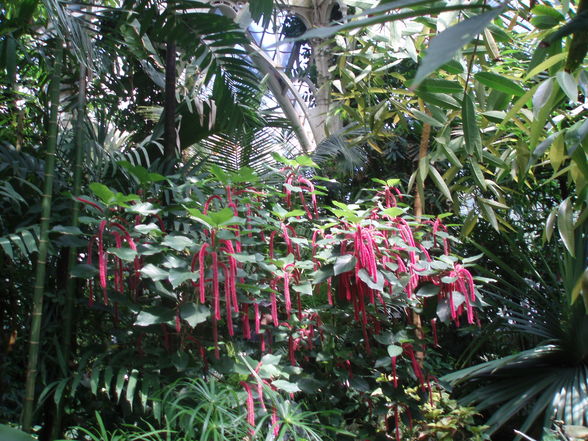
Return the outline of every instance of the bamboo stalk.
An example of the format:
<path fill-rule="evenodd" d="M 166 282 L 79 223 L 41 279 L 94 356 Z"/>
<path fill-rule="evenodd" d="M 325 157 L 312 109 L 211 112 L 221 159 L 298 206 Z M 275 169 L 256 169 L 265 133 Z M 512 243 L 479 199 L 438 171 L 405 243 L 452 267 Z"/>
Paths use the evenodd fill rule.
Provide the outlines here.
<path fill-rule="evenodd" d="M 35 397 L 35 390 L 39 352 L 39 343 L 42 320 L 43 300 L 45 285 L 46 262 L 48 251 L 48 235 L 51 213 L 51 207 L 57 144 L 60 84 L 63 61 L 63 44 L 58 38 L 51 83 L 49 92 L 50 110 L 45 168 L 45 179 L 41 207 L 41 221 L 39 248 L 36 267 L 35 282 L 33 293 L 33 307 L 31 321 L 31 328 L 24 400 L 22 418 L 22 427 L 25 432 L 30 432 L 32 427 Z"/>
<path fill-rule="evenodd" d="M 83 153 L 83 126 L 85 114 L 86 102 L 86 84 L 87 70 L 84 65 L 80 65 L 79 85 L 76 120 L 75 127 L 75 147 L 73 169 L 73 181 L 72 196 L 79 196 L 81 192 Z M 63 332 L 62 343 L 64 364 L 68 367 L 71 354 L 73 321 L 73 310 L 77 281 L 71 274 L 71 270 L 77 261 L 79 252 L 77 247 L 69 247 L 67 267 L 68 271 L 66 286 L 65 302 L 63 313 Z M 63 415 L 63 401 L 57 407 L 55 416 L 53 420 L 51 439 L 55 439 L 60 438 Z M 79 227 L 80 202 L 74 199 L 72 205 L 72 214 L 71 227 Z"/>

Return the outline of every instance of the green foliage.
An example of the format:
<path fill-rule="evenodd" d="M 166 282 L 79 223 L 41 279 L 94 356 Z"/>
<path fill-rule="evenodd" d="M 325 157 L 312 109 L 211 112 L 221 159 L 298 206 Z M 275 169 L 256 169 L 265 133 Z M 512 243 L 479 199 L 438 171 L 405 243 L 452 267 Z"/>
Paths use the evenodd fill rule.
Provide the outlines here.
<path fill-rule="evenodd" d="M 490 439 L 486 432 L 487 426 L 481 425 L 477 422 L 481 416 L 475 408 L 460 406 L 457 401 L 450 398 L 448 393 L 441 389 L 439 389 L 432 394 L 427 402 L 423 403 L 420 408 L 422 415 L 415 421 L 409 435 L 402 439 L 429 440 L 439 440 L 443 441 L 458 440 L 463 440 L 480 441 Z"/>

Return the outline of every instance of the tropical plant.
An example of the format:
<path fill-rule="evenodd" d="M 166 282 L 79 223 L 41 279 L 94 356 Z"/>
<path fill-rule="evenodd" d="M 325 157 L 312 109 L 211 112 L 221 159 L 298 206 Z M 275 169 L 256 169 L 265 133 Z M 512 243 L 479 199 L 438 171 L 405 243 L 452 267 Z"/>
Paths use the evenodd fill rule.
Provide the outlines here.
<path fill-rule="evenodd" d="M 521 259 L 538 278 L 526 280 L 515 271 L 507 270 L 509 265 L 495 256 L 495 263 L 516 279 L 515 284 L 502 283 L 506 292 L 517 289 L 519 295 L 499 298 L 506 316 L 501 326 L 531 338 L 527 344 L 530 348 L 446 375 L 443 380 L 468 391 L 461 399 L 461 403 L 476 404 L 480 410 L 495 409 L 488 421 L 492 433 L 519 413 L 525 418 L 519 430 L 541 438 L 544 426 L 548 430 L 556 419 L 570 425 L 587 425 L 588 408 L 586 402 L 580 398 L 585 395 L 588 366 L 588 316 L 583 302 L 570 302 L 579 274 L 584 272 L 588 252 L 584 230 L 577 235 L 577 246 L 575 259 L 566 254 L 558 272 L 539 266 L 533 266 L 532 260 Z M 485 250 L 491 257 L 491 251 Z"/>

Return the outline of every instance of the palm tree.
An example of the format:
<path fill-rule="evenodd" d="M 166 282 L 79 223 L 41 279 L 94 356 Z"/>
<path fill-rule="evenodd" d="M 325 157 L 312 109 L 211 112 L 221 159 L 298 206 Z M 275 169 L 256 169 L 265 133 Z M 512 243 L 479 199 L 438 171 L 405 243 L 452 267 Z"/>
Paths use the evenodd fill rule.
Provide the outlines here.
<path fill-rule="evenodd" d="M 555 421 L 562 421 L 568 425 L 588 425 L 588 316 L 585 302 L 579 299 L 571 304 L 572 296 L 577 296 L 584 271 L 588 263 L 588 226 L 585 222 L 577 231 L 575 258 L 565 253 L 559 274 L 555 273 L 549 267 L 533 263 L 523 251 L 510 250 L 525 267 L 515 271 L 488 250 L 481 247 L 514 281 L 512 285 L 502 279 L 501 283 L 509 297 L 502 296 L 497 299 L 506 311 L 503 331 L 519 333 L 527 338 L 531 345 L 528 349 L 497 359 L 456 371 L 442 378 L 459 391 L 466 391 L 460 400 L 465 404 L 474 404 L 481 410 L 492 411 L 487 423 L 491 426 L 490 431 L 494 432 L 518 414 L 524 418 L 520 431 L 525 432 L 532 430 L 532 435 L 539 437 L 543 435 L 543 428 L 549 429 Z M 523 277 L 527 274 L 536 274 L 534 281 Z"/>

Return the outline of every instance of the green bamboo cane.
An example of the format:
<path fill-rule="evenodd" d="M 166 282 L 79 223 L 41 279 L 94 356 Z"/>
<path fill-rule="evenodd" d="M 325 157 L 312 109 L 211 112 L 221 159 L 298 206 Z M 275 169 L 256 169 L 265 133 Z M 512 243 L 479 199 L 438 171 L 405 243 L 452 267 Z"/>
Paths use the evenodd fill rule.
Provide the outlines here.
<path fill-rule="evenodd" d="M 81 190 L 82 176 L 84 128 L 83 129 L 85 115 L 86 99 L 86 83 L 87 69 L 80 64 L 79 85 L 76 120 L 74 128 L 75 132 L 74 144 L 73 183 L 72 195 L 76 197 L 80 195 Z M 71 276 L 71 271 L 77 261 L 79 252 L 77 247 L 73 246 L 69 248 L 68 259 L 68 273 L 66 287 L 65 301 L 63 315 L 63 338 L 62 342 L 63 354 L 63 358 L 67 369 L 70 357 L 72 344 L 73 312 L 76 288 L 77 283 L 75 278 Z M 57 406 L 56 413 L 53 420 L 51 439 L 56 439 L 60 437 L 63 414 L 63 408 L 64 404 L 62 400 Z M 79 224 L 80 203 L 74 198 L 72 206 L 72 215 L 71 226 L 77 228 Z"/>
<path fill-rule="evenodd" d="M 22 427 L 25 432 L 30 432 L 32 427 L 35 399 L 35 390 L 39 350 L 39 343 L 42 319 L 43 299 L 45 284 L 46 262 L 48 251 L 48 234 L 51 212 L 52 193 L 53 187 L 58 129 L 58 122 L 60 83 L 63 60 L 63 43 L 58 39 L 49 94 L 50 106 L 50 113 L 45 168 L 45 179 L 41 207 L 41 223 L 39 249 L 36 268 L 35 283 L 33 294 L 33 307 L 32 311 L 28 361 L 22 419 Z"/>

